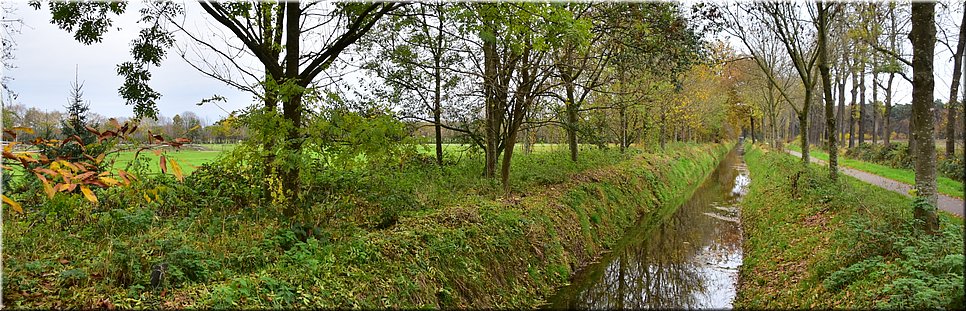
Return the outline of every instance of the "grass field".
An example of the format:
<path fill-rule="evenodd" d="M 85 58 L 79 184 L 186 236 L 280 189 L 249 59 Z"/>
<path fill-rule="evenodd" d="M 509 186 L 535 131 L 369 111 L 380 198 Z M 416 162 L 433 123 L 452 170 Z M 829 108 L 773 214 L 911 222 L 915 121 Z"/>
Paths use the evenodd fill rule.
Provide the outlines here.
<path fill-rule="evenodd" d="M 212 162 L 223 152 L 235 147 L 235 144 L 208 144 L 204 145 L 194 145 L 204 150 L 198 150 L 185 148 L 180 150 L 169 150 L 164 153 L 168 158 L 173 159 L 180 165 L 185 174 L 189 174 L 205 163 Z M 114 169 L 124 169 L 134 158 L 136 153 L 132 151 L 126 151 L 115 154 L 115 159 L 107 158 L 104 160 L 108 161 L 115 160 Z M 146 165 L 149 171 L 155 173 L 160 172 L 159 161 L 159 157 L 150 151 L 142 151 L 140 157 L 152 165 Z M 12 166 L 12 173 L 13 179 L 23 175 L 22 167 L 17 166 Z"/>
<path fill-rule="evenodd" d="M 164 153 L 169 159 L 173 159 L 182 167 L 184 174 L 189 174 L 202 165 L 214 161 L 222 152 L 231 150 L 237 144 L 198 144 L 196 149 L 186 148 L 178 150 L 169 150 Z M 462 158 L 463 155 L 474 147 L 467 144 L 443 144 L 445 154 Z M 142 151 L 139 157 L 148 163 L 147 168 L 151 173 L 160 173 L 159 157 L 150 151 Z M 121 152 L 116 155 L 114 169 L 124 169 L 134 158 L 136 152 Z M 567 149 L 567 144 L 534 144 L 532 149 L 534 153 L 562 151 Z M 417 151 L 426 154 L 435 154 L 435 144 L 422 144 L 417 147 Z M 22 169 L 14 165 L 12 175 L 16 178 L 23 175 Z M 523 144 L 517 144 L 514 149 L 516 155 L 523 154 Z M 597 149 L 591 145 L 580 145 L 580 150 Z"/>
<path fill-rule="evenodd" d="M 185 174 L 189 174 L 195 170 L 200 166 L 206 163 L 214 161 L 222 152 L 211 150 L 207 151 L 191 150 L 178 150 L 174 151 L 168 151 L 163 154 L 168 158 L 175 160 L 181 167 Z M 159 162 L 159 157 L 152 152 L 141 152 L 140 157 L 152 164 L 146 166 L 151 172 L 156 173 L 160 171 Z M 124 169 L 134 158 L 135 152 L 123 152 L 118 154 L 115 164 L 115 168 Z"/>
<path fill-rule="evenodd" d="M 848 158 L 841 154 L 838 157 L 840 165 L 870 173 L 911 185 L 915 184 L 915 173 L 911 170 L 894 168 L 887 166 Z M 960 198 L 964 198 L 963 183 L 941 176 L 937 176 L 937 188 L 940 193 L 954 197 Z M 824 161 L 828 161 L 828 154 L 817 149 L 809 150 L 811 156 Z M 796 151 L 800 151 L 800 146 L 793 144 L 789 144 L 788 148 Z"/>

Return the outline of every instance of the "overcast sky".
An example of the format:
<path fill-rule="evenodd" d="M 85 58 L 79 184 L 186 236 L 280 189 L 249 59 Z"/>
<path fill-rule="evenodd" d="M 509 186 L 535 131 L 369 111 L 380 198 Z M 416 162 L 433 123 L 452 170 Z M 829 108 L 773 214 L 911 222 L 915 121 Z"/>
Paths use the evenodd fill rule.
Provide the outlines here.
<path fill-rule="evenodd" d="M 23 0 L 12 3 L 8 2 L 4 5 L 14 8 L 13 14 L 2 17 L 6 19 L 21 19 L 20 33 L 13 36 L 17 44 L 13 64 L 17 67 L 2 75 L 14 77 L 10 88 L 20 96 L 16 101 L 30 107 L 53 110 L 64 110 L 76 67 L 79 80 L 84 84 L 84 96 L 93 111 L 108 117 L 123 116 L 132 117 L 132 107 L 124 104 L 117 91 L 123 81 L 116 75 L 116 64 L 131 59 L 128 46 L 141 27 L 136 23 L 138 4 L 129 5 L 127 13 L 115 20 L 111 30 L 102 42 L 86 46 L 77 42 L 70 33 L 59 29 L 50 23 L 50 14 L 45 5 L 41 10 L 33 10 Z M 169 117 L 184 111 L 192 111 L 211 122 L 216 121 L 228 113 L 215 105 L 195 106 L 202 99 L 217 94 L 228 98 L 228 103 L 220 104 L 225 110 L 230 111 L 248 106 L 253 100 L 250 94 L 242 92 L 201 74 L 172 52 L 159 69 L 154 67 L 151 84 L 163 97 L 157 102 L 161 114 Z M 936 84 L 935 95 L 937 99 L 947 100 L 952 67 L 951 54 L 944 46 L 938 45 L 936 49 Z M 187 22 L 198 27 L 207 27 L 199 14 L 200 8 L 196 3 L 186 3 Z M 898 77 L 895 102 L 904 103 L 910 101 L 911 85 Z M 952 20 L 959 21 L 962 13 L 957 10 Z M 742 46 L 736 44 L 735 49 L 744 50 Z"/>
<path fill-rule="evenodd" d="M 139 5 L 135 4 L 129 5 L 126 13 L 116 20 L 102 42 L 86 46 L 74 40 L 72 35 L 50 23 L 50 14 L 46 6 L 36 11 L 21 0 L 15 3 L 6 3 L 16 8 L 12 15 L 4 18 L 22 19 L 23 23 L 19 34 L 14 34 L 17 45 L 13 62 L 16 67 L 5 74 L 14 78 L 9 87 L 20 96 L 16 101 L 30 107 L 63 111 L 68 101 L 70 86 L 74 79 L 76 66 L 78 78 L 84 85 L 84 97 L 90 104 L 91 110 L 109 117 L 122 116 L 129 117 L 134 116 L 132 106 L 127 106 L 117 92 L 123 81 L 116 73 L 116 67 L 120 62 L 131 60 L 129 44 L 137 35 L 141 27 L 137 22 Z M 159 113 L 169 117 L 185 111 L 192 111 L 213 123 L 227 114 L 215 105 L 196 106 L 200 100 L 216 94 L 227 97 L 229 103 L 219 104 L 228 111 L 245 107 L 253 101 L 251 95 L 237 90 L 198 72 L 177 55 L 171 52 L 160 67 L 151 69 L 153 75 L 150 85 L 163 95 L 158 102 Z M 188 3 L 189 17 L 197 18 L 200 7 L 193 3 Z"/>

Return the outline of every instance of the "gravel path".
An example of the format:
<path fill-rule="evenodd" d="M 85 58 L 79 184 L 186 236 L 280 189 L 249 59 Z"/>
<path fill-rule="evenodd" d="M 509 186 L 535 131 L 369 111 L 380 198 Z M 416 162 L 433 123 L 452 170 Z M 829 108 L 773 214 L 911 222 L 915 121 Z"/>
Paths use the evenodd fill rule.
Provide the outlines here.
<path fill-rule="evenodd" d="M 839 165 L 840 172 L 854 177 L 862 181 L 911 197 L 909 193 L 913 186 L 880 176 L 846 167 Z M 939 209 L 961 217 L 963 217 L 966 204 L 963 200 L 942 194 L 939 194 L 938 201 Z M 811 162 L 826 165 L 825 161 L 812 157 L 810 157 Z M 793 150 L 786 150 L 789 153 L 801 159 L 801 153 Z"/>

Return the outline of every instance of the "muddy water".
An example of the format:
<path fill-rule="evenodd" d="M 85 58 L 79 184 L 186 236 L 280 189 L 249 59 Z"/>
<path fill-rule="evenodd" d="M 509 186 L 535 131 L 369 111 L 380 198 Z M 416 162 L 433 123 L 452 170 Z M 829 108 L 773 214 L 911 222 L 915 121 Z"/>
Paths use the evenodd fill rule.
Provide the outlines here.
<path fill-rule="evenodd" d="M 549 309 L 632 309 L 653 308 L 670 309 L 711 308 L 730 308 L 736 294 L 737 273 L 742 260 L 738 203 L 750 182 L 739 147 L 726 156 L 711 175 L 699 186 L 690 199 L 665 219 L 657 220 L 652 217 L 643 219 L 625 235 L 613 250 L 602 257 L 601 261 L 585 268 L 575 275 L 572 284 L 559 290 L 549 301 Z"/>

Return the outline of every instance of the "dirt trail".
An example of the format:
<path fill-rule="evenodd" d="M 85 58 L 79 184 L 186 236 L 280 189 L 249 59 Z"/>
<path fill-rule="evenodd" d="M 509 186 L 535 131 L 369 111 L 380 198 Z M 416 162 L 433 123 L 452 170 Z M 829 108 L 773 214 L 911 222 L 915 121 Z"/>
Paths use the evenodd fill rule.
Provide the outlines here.
<path fill-rule="evenodd" d="M 868 183 L 911 197 L 909 193 L 913 186 L 904 183 L 862 171 L 846 167 L 839 165 L 839 171 Z M 963 218 L 964 213 L 964 209 L 966 205 L 963 200 L 942 194 L 939 194 L 938 203 L 940 209 Z M 826 162 L 811 156 L 811 162 L 824 165 Z M 788 153 L 800 158 L 802 153 L 792 150 L 787 150 Z"/>

